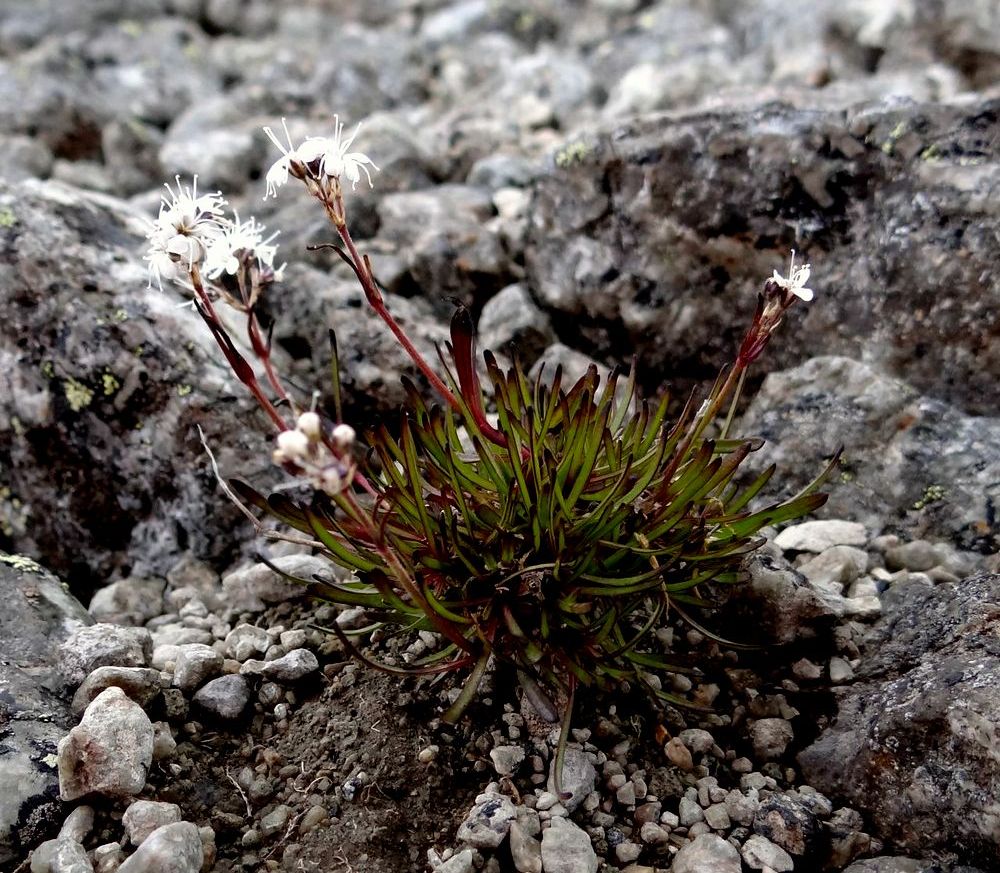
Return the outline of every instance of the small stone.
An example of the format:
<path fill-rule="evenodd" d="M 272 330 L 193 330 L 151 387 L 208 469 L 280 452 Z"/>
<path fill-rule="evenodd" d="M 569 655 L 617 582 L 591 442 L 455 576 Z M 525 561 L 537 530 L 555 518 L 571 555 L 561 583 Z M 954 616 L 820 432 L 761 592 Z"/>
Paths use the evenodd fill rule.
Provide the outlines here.
<path fill-rule="evenodd" d="M 95 809 L 88 805 L 81 805 L 72 810 L 65 820 L 58 834 L 59 838 L 72 840 L 82 844 L 93 828 L 95 817 Z"/>
<path fill-rule="evenodd" d="M 627 782 L 619 788 L 616 793 L 616 799 L 619 804 L 625 806 L 634 806 L 636 799 L 635 785 L 631 782 Z"/>
<path fill-rule="evenodd" d="M 112 686 L 121 688 L 129 697 L 141 706 L 145 707 L 161 692 L 160 671 L 150 668 L 105 666 L 96 669 L 88 675 L 73 697 L 72 706 L 73 713 L 79 716 L 93 700 L 105 689 Z"/>
<path fill-rule="evenodd" d="M 854 677 L 854 672 L 849 662 L 845 659 L 835 655 L 830 661 L 829 668 L 830 681 L 834 684 L 841 684 L 851 681 Z"/>
<path fill-rule="evenodd" d="M 711 805 L 704 810 L 704 817 L 707 824 L 714 830 L 728 830 L 731 826 L 731 821 L 724 803 L 716 803 Z"/>
<path fill-rule="evenodd" d="M 163 593 L 166 581 L 159 579 L 144 579 L 131 577 L 111 583 L 96 591 L 87 609 L 97 622 L 116 624 L 124 626 L 141 626 L 147 621 L 161 614 L 163 607 Z"/>
<path fill-rule="evenodd" d="M 863 548 L 867 542 L 867 534 L 863 525 L 859 523 L 839 520 L 814 520 L 789 526 L 780 532 L 773 542 L 784 551 L 795 551 L 819 553 L 832 546 L 845 545 Z"/>
<path fill-rule="evenodd" d="M 741 873 L 741 865 L 739 851 L 731 844 L 715 834 L 703 834 L 683 846 L 674 858 L 670 873 Z"/>
<path fill-rule="evenodd" d="M 794 856 L 802 856 L 808 853 L 815 845 L 820 837 L 821 827 L 814 813 L 800 800 L 784 794 L 773 794 L 760 804 L 755 815 L 753 829 L 755 833 L 765 837 Z"/>
<path fill-rule="evenodd" d="M 724 801 L 725 807 L 728 815 L 731 820 L 744 827 L 750 827 L 753 823 L 759 801 L 755 792 L 751 795 L 746 795 L 735 789 L 728 793 Z"/>
<path fill-rule="evenodd" d="M 750 727 L 750 735 L 755 755 L 759 761 L 771 761 L 780 758 L 784 753 L 793 738 L 793 732 L 792 725 L 786 719 L 778 718 L 765 718 L 756 720 Z"/>
<path fill-rule="evenodd" d="M 572 813 L 594 789 L 596 781 L 596 771 L 592 762 L 586 752 L 570 747 L 565 750 L 560 781 L 561 794 L 558 799 L 568 812 Z M 556 759 L 553 755 L 547 786 L 549 792 L 556 794 L 556 782 L 555 775 Z"/>
<path fill-rule="evenodd" d="M 666 845 L 670 837 L 670 832 L 659 825 L 652 822 L 645 822 L 640 829 L 640 838 L 643 842 L 653 846 L 657 846 Z"/>
<path fill-rule="evenodd" d="M 680 800 L 678 809 L 679 821 L 682 826 L 689 827 L 695 823 L 704 820 L 704 813 L 698 802 L 685 796 Z"/>
<path fill-rule="evenodd" d="M 229 674 L 211 680 L 198 690 L 193 697 L 193 703 L 205 713 L 222 721 L 235 721 L 241 718 L 249 702 L 250 692 L 245 678 L 237 674 Z"/>
<path fill-rule="evenodd" d="M 326 808 L 321 805 L 314 805 L 304 814 L 299 824 L 299 834 L 303 836 L 313 830 L 328 818 L 328 812 Z"/>
<path fill-rule="evenodd" d="M 822 667 L 803 657 L 792 665 L 793 675 L 798 679 L 808 681 L 814 681 L 819 679 L 822 674 Z"/>
<path fill-rule="evenodd" d="M 137 794 L 143 789 L 153 754 L 153 727 L 142 708 L 128 698 L 120 688 L 109 687 L 98 695 L 87 708 L 79 725 L 58 743 L 58 767 L 61 799 L 70 801 L 91 793 L 123 798 Z"/>
<path fill-rule="evenodd" d="M 97 847 L 93 851 L 94 873 L 115 873 L 121 865 L 123 858 L 122 850 L 120 844 L 116 842 L 110 842 Z"/>
<path fill-rule="evenodd" d="M 866 571 L 868 564 L 868 553 L 862 549 L 845 545 L 837 545 L 826 549 L 797 568 L 813 585 L 822 590 L 834 590 L 838 593 L 856 580 Z"/>
<path fill-rule="evenodd" d="M 231 657 L 242 663 L 252 658 L 256 655 L 265 653 L 271 642 L 270 638 L 265 629 L 244 623 L 236 626 L 226 635 L 224 643 L 226 650 Z"/>
<path fill-rule="evenodd" d="M 83 845 L 73 839 L 65 837 L 59 837 L 41 844 L 31 855 L 30 867 L 31 873 L 92 873 L 93 868 Z"/>
<path fill-rule="evenodd" d="M 162 761 L 172 756 L 176 749 L 177 744 L 173 737 L 169 724 L 167 722 L 159 721 L 153 723 L 154 736 L 153 747 L 153 761 Z"/>
<path fill-rule="evenodd" d="M 183 691 L 190 692 L 200 687 L 206 681 L 221 673 L 223 662 L 223 656 L 217 652 L 209 645 L 193 643 L 178 646 L 178 650 L 175 661 L 173 685 Z"/>
<path fill-rule="evenodd" d="M 487 794 L 483 800 L 475 805 L 458 829 L 457 838 L 477 849 L 495 849 L 503 842 L 509 831 L 512 822 L 516 817 L 516 809 L 506 796 L 498 794 Z"/>
<path fill-rule="evenodd" d="M 642 851 L 642 847 L 636 843 L 626 840 L 615 846 L 615 855 L 619 863 L 626 864 L 638 859 Z"/>
<path fill-rule="evenodd" d="M 154 831 L 120 867 L 118 873 L 200 873 L 204 860 L 204 848 L 198 827 L 192 823 L 183 821 L 166 825 Z"/>
<path fill-rule="evenodd" d="M 531 834 L 516 820 L 511 826 L 509 834 L 509 843 L 512 859 L 515 869 L 519 873 L 542 873 L 541 842 Z"/>
<path fill-rule="evenodd" d="M 762 870 L 768 868 L 778 873 L 788 873 L 794 869 L 794 863 L 792 857 L 783 849 L 761 835 L 753 835 L 746 840 L 741 851 L 742 856 L 747 865 L 753 870 Z"/>
<path fill-rule="evenodd" d="M 75 630 L 59 647 L 60 669 L 69 685 L 78 686 L 97 668 L 105 666 L 130 667 L 144 667 L 152 653 L 152 639 L 149 631 L 144 628 L 125 627 L 109 624 L 95 624 Z"/>
<path fill-rule="evenodd" d="M 547 830 L 543 832 L 541 844 L 542 867 L 545 873 L 598 873 L 598 859 L 588 834 L 567 818 L 553 818 Z"/>
<path fill-rule="evenodd" d="M 266 677 L 275 681 L 287 684 L 296 682 L 319 670 L 319 664 L 315 655 L 309 650 L 300 648 L 289 652 L 277 659 L 267 662 L 263 669 L 263 673 Z"/>
<path fill-rule="evenodd" d="M 679 738 L 684 745 L 694 754 L 707 754 L 715 745 L 715 740 L 711 733 L 702 729 L 685 729 L 679 734 Z"/>
<path fill-rule="evenodd" d="M 472 849 L 464 849 L 436 868 L 435 873 L 473 873 L 475 855 Z"/>
<path fill-rule="evenodd" d="M 420 763 L 427 764 L 435 760 L 440 750 L 437 745 L 430 745 L 422 749 L 418 754 L 418 759 Z"/>
<path fill-rule="evenodd" d="M 490 752 L 490 757 L 497 774 L 501 776 L 512 776 L 525 760 L 525 752 L 522 746 L 496 746 Z"/>
<path fill-rule="evenodd" d="M 885 550 L 885 559 L 887 568 L 891 571 L 903 569 L 914 572 L 921 572 L 929 570 L 942 563 L 948 557 L 948 551 L 946 547 L 919 539 L 891 547 Z"/>
<path fill-rule="evenodd" d="M 686 772 L 690 772 L 694 766 L 692 754 L 690 750 L 679 737 L 674 737 L 668 741 L 664 747 L 664 751 L 668 760 L 680 769 Z"/>
<path fill-rule="evenodd" d="M 181 821 L 182 816 L 180 808 L 177 804 L 142 800 L 136 800 L 128 807 L 122 817 L 122 822 L 129 841 L 133 846 L 138 846 L 157 829 L 165 825 Z"/>
<path fill-rule="evenodd" d="M 292 815 L 291 808 L 283 804 L 279 804 L 269 813 L 260 819 L 260 828 L 262 833 L 265 838 L 284 832 Z"/>

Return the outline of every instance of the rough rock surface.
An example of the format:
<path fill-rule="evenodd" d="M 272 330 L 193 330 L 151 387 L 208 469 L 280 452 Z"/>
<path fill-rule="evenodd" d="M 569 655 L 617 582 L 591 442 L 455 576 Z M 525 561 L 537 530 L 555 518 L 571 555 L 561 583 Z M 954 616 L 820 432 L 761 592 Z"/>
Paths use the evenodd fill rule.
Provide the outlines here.
<path fill-rule="evenodd" d="M 17 858 L 24 848 L 45 837 L 60 809 L 55 754 L 58 742 L 70 725 L 72 717 L 65 701 L 54 693 L 63 684 L 58 668 L 58 646 L 72 631 L 93 621 L 82 606 L 53 575 L 26 558 L 0 553 L 0 670 L 0 866 Z"/>
<path fill-rule="evenodd" d="M 75 590 L 85 592 L 117 570 L 143 569 L 164 574 L 186 548 L 211 557 L 231 553 L 235 511 L 220 498 L 197 435 L 200 424 L 225 469 L 236 470 L 239 458 L 261 453 L 263 429 L 245 426 L 250 406 L 238 384 L 218 361 L 210 335 L 176 290 L 148 290 L 140 252 L 143 221 L 125 203 L 49 181 L 29 180 L 19 184 L 0 183 L 0 208 L 12 217 L 0 227 L 0 270 L 5 290 L 0 299 L 0 363 L 0 466 L 5 497 L 0 502 L 2 538 L 28 554 L 43 555 Z"/>
<path fill-rule="evenodd" d="M 1000 369 L 1000 346 L 992 313 L 1000 304 L 1000 276 L 994 259 L 1000 214 L 995 193 L 1000 182 L 1000 151 L 988 132 L 996 123 L 1000 103 L 989 100 L 952 106 L 911 103 L 811 111 L 776 102 L 744 111 L 718 110 L 644 118 L 579 141 L 539 183 L 532 205 L 525 256 L 530 281 L 546 307 L 562 314 L 606 355 L 626 357 L 637 351 L 646 368 L 708 365 L 713 370 L 728 362 L 753 309 L 760 281 L 786 261 L 789 247 L 813 262 L 815 287 L 829 290 L 820 305 L 788 314 L 784 340 L 773 344 L 757 366 L 776 370 L 820 353 L 863 356 L 893 374 L 901 373 L 923 393 L 973 413 L 988 414 L 1000 403 L 1000 391 L 992 375 Z"/>
<path fill-rule="evenodd" d="M 819 790 L 845 798 L 865 814 L 880 835 L 900 849 L 913 853 L 936 852 L 958 855 L 965 863 L 991 865 L 1000 851 L 1000 783 L 995 762 L 1000 754 L 1000 702 L 996 694 L 1000 676 L 997 616 L 1000 605 L 1000 575 L 981 574 L 956 584 L 935 585 L 917 580 L 895 587 L 885 599 L 887 611 L 865 640 L 865 655 L 854 683 L 839 697 L 837 722 L 798 757 L 805 779 Z"/>
<path fill-rule="evenodd" d="M 769 375 L 744 416 L 742 430 L 767 439 L 764 449 L 750 456 L 750 465 L 778 464 L 782 486 L 793 491 L 815 476 L 840 445 L 847 449 L 841 467 L 825 488 L 832 495 L 820 514 L 835 518 L 851 518 L 865 523 L 869 530 L 897 529 L 918 537 L 928 533 L 953 538 L 961 547 L 989 553 L 1000 547 L 1000 528 L 996 508 L 1000 503 L 1000 416 L 975 416 L 924 395 L 873 365 L 841 357 L 816 357 L 791 370 Z"/>

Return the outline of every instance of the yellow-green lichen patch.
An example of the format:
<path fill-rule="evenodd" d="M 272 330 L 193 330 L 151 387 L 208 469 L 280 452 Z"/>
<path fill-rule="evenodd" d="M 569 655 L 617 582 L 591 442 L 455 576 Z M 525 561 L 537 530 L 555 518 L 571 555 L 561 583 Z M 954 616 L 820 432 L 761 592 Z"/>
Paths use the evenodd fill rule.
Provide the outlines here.
<path fill-rule="evenodd" d="M 0 552 L 0 563 L 10 566 L 16 570 L 23 572 L 34 573 L 41 573 L 45 572 L 43 567 L 32 559 L 26 556 L 17 554 L 11 555 Z"/>
<path fill-rule="evenodd" d="M 927 506 L 944 500 L 947 492 L 941 485 L 933 484 L 926 487 L 921 498 L 913 504 L 913 509 L 919 511 Z"/>
<path fill-rule="evenodd" d="M 112 396 L 121 386 L 121 384 L 117 378 L 111 373 L 105 373 L 102 377 L 103 392 L 105 396 Z"/>
<path fill-rule="evenodd" d="M 2 207 L 0 210 L 0 228 L 12 228 L 18 221 L 18 220 L 14 212 L 8 207 Z"/>
<path fill-rule="evenodd" d="M 578 141 L 568 144 L 556 152 L 554 159 L 556 166 L 560 168 L 567 168 L 577 163 L 581 163 L 587 158 L 590 153 L 590 148 L 586 143 Z"/>
<path fill-rule="evenodd" d="M 70 407 L 74 412 L 79 412 L 87 407 L 91 404 L 94 395 L 92 390 L 85 385 L 73 378 L 69 378 L 64 381 L 64 392 Z"/>
<path fill-rule="evenodd" d="M 191 385 L 187 384 L 181 384 L 177 386 L 177 393 L 179 397 L 185 397 L 191 394 L 193 389 Z"/>

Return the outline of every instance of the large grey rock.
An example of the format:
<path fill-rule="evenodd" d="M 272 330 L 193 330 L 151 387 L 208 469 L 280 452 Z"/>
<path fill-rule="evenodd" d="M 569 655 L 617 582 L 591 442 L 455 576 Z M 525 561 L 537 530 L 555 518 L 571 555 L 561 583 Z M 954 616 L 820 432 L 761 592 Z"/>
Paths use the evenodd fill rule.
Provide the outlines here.
<path fill-rule="evenodd" d="M 824 487 L 831 497 L 820 513 L 833 518 L 850 518 L 863 523 L 873 535 L 884 529 L 905 531 L 907 538 L 928 534 L 931 539 L 953 538 L 962 548 L 990 553 L 1000 545 L 1000 529 L 994 508 L 1000 496 L 1000 416 L 973 416 L 926 396 L 870 364 L 839 357 L 817 357 L 791 370 L 770 375 L 754 398 L 742 422 L 742 431 L 762 436 L 767 442 L 761 451 L 751 455 L 747 466 L 755 468 L 775 462 L 780 473 L 771 482 L 772 489 L 794 491 L 814 476 L 838 447 L 845 446 L 845 457 L 840 468 Z"/>
<path fill-rule="evenodd" d="M 1000 347 L 993 340 L 992 314 L 1000 303 L 1000 276 L 994 267 L 1000 208 L 994 195 L 1000 180 L 1000 145 L 982 134 L 996 118 L 997 100 L 967 101 L 957 106 L 890 102 L 836 111 L 802 109 L 776 102 L 736 111 L 726 108 L 642 118 L 615 126 L 556 152 L 552 168 L 536 187 L 525 250 L 528 281 L 543 306 L 577 322 L 579 332 L 595 343 L 597 356 L 626 358 L 637 352 L 651 383 L 663 372 L 695 367 L 715 369 L 733 358 L 764 278 L 786 265 L 791 247 L 812 264 L 816 303 L 793 310 L 754 372 L 781 369 L 816 354 L 856 354 L 910 380 L 921 392 L 972 412 L 989 414 L 1000 400 L 995 374 L 1000 368 Z"/>
<path fill-rule="evenodd" d="M 884 598 L 887 611 L 865 641 L 856 681 L 839 696 L 837 721 L 798 757 L 805 781 L 827 794 L 846 798 L 886 841 L 904 851 L 958 856 L 964 863 L 992 865 L 1000 850 L 1000 779 L 995 763 L 1000 755 L 1000 701 L 995 692 L 1000 682 L 1000 654 L 994 625 L 1000 604 L 1000 575 L 981 574 L 955 584 L 905 583 L 893 587 Z"/>
<path fill-rule="evenodd" d="M 109 687 L 96 697 L 87 708 L 79 725 L 60 741 L 58 747 L 59 788 L 62 799 L 69 801 L 93 793 L 116 797 L 128 797 L 139 793 L 145 785 L 146 776 L 152 763 L 154 731 L 151 722 L 139 705 L 130 700 L 119 687 Z"/>
<path fill-rule="evenodd" d="M 596 770 L 587 753 L 578 748 L 566 748 L 563 758 L 563 765 L 558 783 L 562 791 L 560 802 L 568 812 L 573 812 L 594 789 L 596 778 Z M 555 757 L 549 769 L 547 789 L 555 795 L 557 786 Z"/>
<path fill-rule="evenodd" d="M 24 856 L 25 851 L 51 834 L 60 816 L 56 762 L 57 743 L 73 722 L 67 703 L 53 692 L 61 690 L 63 682 L 58 666 L 58 646 L 75 630 L 92 622 L 86 611 L 57 578 L 26 557 L 0 552 L 0 667 L 0 866 Z"/>
<path fill-rule="evenodd" d="M 11 495 L 0 502 L 0 513 L 9 540 L 24 553 L 44 556 L 75 590 L 86 591 L 104 583 L 118 567 L 139 575 L 165 573 L 188 548 L 211 558 L 234 553 L 232 529 L 239 515 L 218 492 L 196 433 L 200 423 L 224 470 L 235 474 L 248 458 L 266 458 L 263 426 L 253 425 L 252 403 L 221 361 L 207 330 L 176 289 L 149 290 L 141 253 L 145 228 L 140 215 L 120 201 L 86 193 L 63 184 L 28 180 L 18 185 L 0 184 L 0 207 L 9 218 L 0 229 L 0 271 L 5 291 L 0 300 L 0 460 Z"/>

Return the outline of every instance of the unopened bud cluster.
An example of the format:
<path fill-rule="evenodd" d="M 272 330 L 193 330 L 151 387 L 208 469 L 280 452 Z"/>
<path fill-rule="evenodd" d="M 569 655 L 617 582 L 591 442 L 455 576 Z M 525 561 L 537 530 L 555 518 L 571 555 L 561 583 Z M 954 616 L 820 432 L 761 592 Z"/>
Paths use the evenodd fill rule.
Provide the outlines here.
<path fill-rule="evenodd" d="M 275 463 L 287 468 L 307 480 L 310 486 L 331 496 L 341 493 L 352 481 L 356 468 L 351 457 L 351 449 L 356 435 L 354 429 L 345 424 L 338 424 L 328 436 L 325 431 L 320 417 L 315 411 L 306 411 L 298 417 L 295 428 L 283 431 L 276 437 L 276 447 L 272 456 Z"/>

